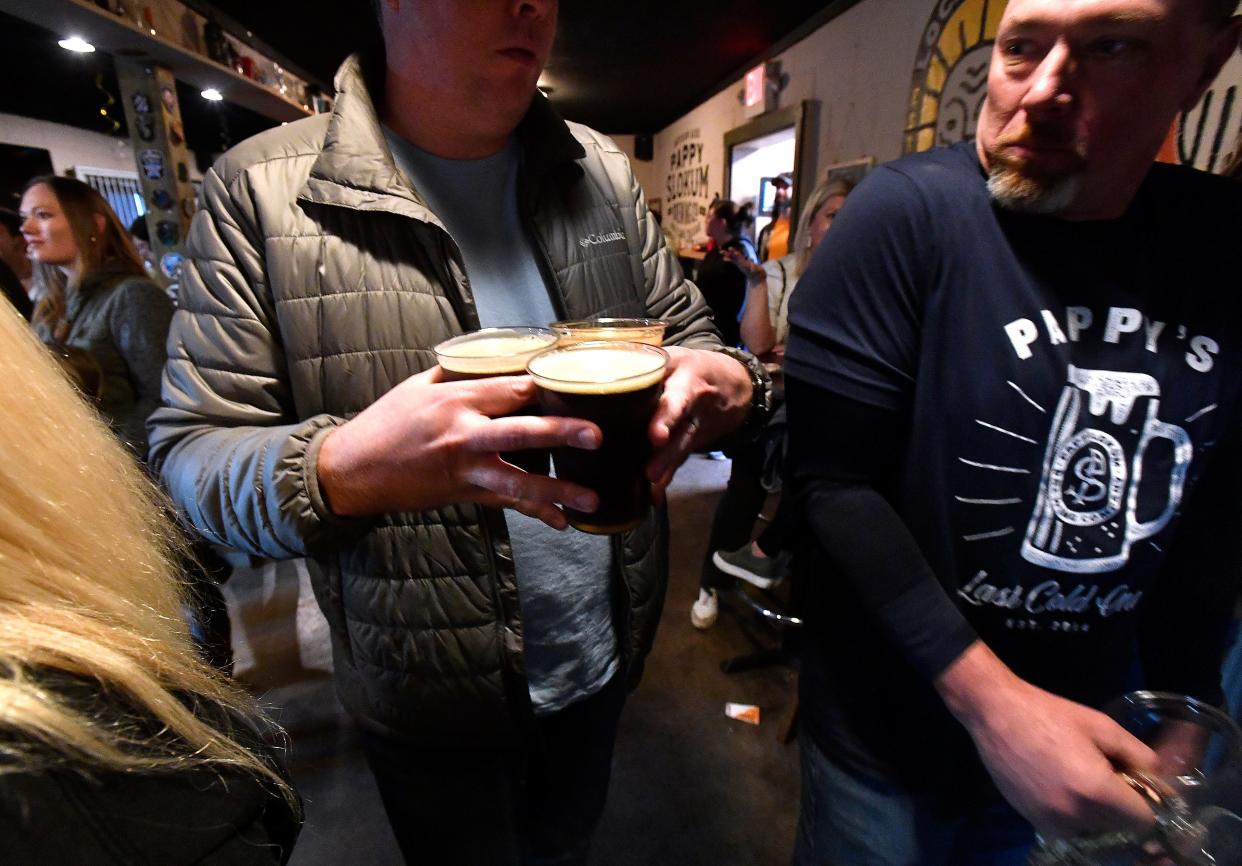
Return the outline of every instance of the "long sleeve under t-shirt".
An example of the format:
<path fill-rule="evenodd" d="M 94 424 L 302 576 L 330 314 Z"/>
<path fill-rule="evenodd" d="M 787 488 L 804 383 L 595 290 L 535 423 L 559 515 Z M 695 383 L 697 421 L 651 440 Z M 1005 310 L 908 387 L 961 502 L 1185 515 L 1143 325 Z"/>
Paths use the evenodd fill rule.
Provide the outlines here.
<path fill-rule="evenodd" d="M 1217 699 L 1223 636 L 1239 574 L 1238 352 L 1242 347 L 1242 302 L 1237 291 L 1239 206 L 1234 189 L 1166 166 L 1155 168 L 1124 218 L 1104 223 L 1074 223 L 1002 212 L 988 198 L 974 149 L 959 146 L 880 168 L 850 199 L 791 301 L 791 334 L 787 358 L 792 485 L 812 531 L 800 571 L 811 592 L 803 693 L 812 735 L 836 761 L 918 787 L 978 792 L 988 787 L 967 738 L 933 692 L 932 679 L 976 638 L 986 642 L 1019 676 L 1072 699 L 1098 705 L 1140 684 Z"/>

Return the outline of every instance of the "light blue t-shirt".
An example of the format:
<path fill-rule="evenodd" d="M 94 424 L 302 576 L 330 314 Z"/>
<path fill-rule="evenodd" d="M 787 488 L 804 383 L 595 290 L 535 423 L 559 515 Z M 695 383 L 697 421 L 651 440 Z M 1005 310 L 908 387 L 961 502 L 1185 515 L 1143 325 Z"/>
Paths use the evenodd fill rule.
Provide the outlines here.
<path fill-rule="evenodd" d="M 609 586 L 612 566 L 611 539 L 574 531 L 557 532 L 539 521 L 507 508 L 504 513 L 510 535 L 524 626 L 524 654 L 532 703 L 537 714 L 553 713 L 598 691 L 613 677 L 619 665 L 616 637 L 612 624 Z M 427 153 L 385 128 L 385 134 L 397 165 L 440 220 L 460 249 L 482 327 L 545 326 L 558 318 L 518 210 L 517 179 L 521 153 L 513 140 L 497 155 L 477 160 L 451 160 Z"/>

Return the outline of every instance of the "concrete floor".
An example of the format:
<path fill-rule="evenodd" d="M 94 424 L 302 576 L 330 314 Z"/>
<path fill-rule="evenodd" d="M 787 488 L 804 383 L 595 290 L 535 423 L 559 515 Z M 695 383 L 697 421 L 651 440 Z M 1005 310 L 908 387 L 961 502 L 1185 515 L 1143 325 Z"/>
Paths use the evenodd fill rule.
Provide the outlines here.
<path fill-rule="evenodd" d="M 713 509 L 727 477 L 729 464 L 695 456 L 682 468 L 669 492 L 672 527 L 671 576 L 665 613 L 642 685 L 629 699 L 621 723 L 608 806 L 596 838 L 592 863 L 596 866 L 639 866 L 741 864 L 748 866 L 785 866 L 789 861 L 797 809 L 797 745 L 780 742 L 792 712 L 794 684 L 789 668 L 775 667 L 728 675 L 719 670 L 722 659 L 755 650 L 753 620 L 737 604 L 724 604 L 719 624 L 707 633 L 694 630 L 688 620 Z M 291 861 L 294 866 L 363 863 L 378 866 L 402 863 L 352 726 L 337 701 L 332 684 L 327 630 L 300 563 L 288 562 L 237 572 L 226 587 L 233 619 L 238 679 L 252 687 L 291 736 L 291 772 L 306 801 L 307 822 Z M 758 704 L 762 710 L 762 724 L 755 727 L 725 717 L 725 701 Z"/>

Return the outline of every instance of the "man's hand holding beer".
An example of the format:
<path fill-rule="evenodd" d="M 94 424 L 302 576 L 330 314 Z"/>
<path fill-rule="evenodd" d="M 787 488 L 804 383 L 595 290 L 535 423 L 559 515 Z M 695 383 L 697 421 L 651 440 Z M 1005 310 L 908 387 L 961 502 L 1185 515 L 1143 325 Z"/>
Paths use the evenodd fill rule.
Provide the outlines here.
<path fill-rule="evenodd" d="M 440 366 L 410 377 L 327 437 L 319 453 L 317 468 L 320 487 L 333 512 L 342 516 L 365 516 L 391 512 L 421 510 L 462 503 L 513 508 L 561 530 L 568 525 L 558 503 L 589 513 L 599 506 L 596 493 L 581 486 L 521 470 L 502 460 L 500 453 L 527 449 L 564 447 L 594 450 L 602 443 L 599 426 L 578 418 L 510 414 L 533 402 L 536 387 L 529 376 L 502 376 L 472 381 L 445 382 Z M 646 469 L 655 501 L 659 502 L 674 473 L 692 450 L 742 425 L 751 407 L 752 387 L 747 369 L 734 358 L 716 352 L 667 346 L 669 360 L 664 392 L 647 433 L 656 451 Z"/>
<path fill-rule="evenodd" d="M 593 491 L 543 475 L 526 473 L 502 460 L 499 452 L 548 447 L 597 448 L 601 440 L 598 426 L 580 419 L 522 415 L 503 417 L 533 402 L 535 387 L 529 376 L 502 376 L 472 381 L 445 382 L 439 366 L 406 379 L 346 424 L 329 434 L 320 451 L 317 466 L 320 487 L 333 512 L 342 516 L 366 516 L 390 512 L 415 511 L 462 503 L 512 508 L 562 530 L 568 523 L 556 503 L 572 503 L 583 511 L 594 511 L 599 500 Z"/>
<path fill-rule="evenodd" d="M 694 449 L 711 442 L 741 426 L 752 408 L 752 385 L 749 372 L 739 361 L 723 353 L 674 347 L 664 347 L 669 355 L 668 371 L 660 404 L 649 428 L 651 441 L 656 451 L 648 465 L 647 478 L 653 482 L 653 498 L 659 503 L 675 472 Z"/>

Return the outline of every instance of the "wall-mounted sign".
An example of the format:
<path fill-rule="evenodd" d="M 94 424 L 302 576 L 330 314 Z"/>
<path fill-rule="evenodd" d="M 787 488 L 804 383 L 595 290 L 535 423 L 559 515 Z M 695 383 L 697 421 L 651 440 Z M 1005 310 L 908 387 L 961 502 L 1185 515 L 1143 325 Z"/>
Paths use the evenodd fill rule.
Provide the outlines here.
<path fill-rule="evenodd" d="M 704 160 L 704 144 L 701 137 L 701 130 L 696 128 L 682 133 L 675 139 L 673 151 L 670 155 L 663 200 L 665 233 L 671 236 L 677 246 L 688 246 L 702 230 L 704 214 L 711 198 L 710 167 Z"/>
<path fill-rule="evenodd" d="M 765 75 L 766 65 L 762 63 L 746 73 L 743 95 L 743 105 L 748 108 L 763 104 L 765 100 L 766 79 Z"/>

